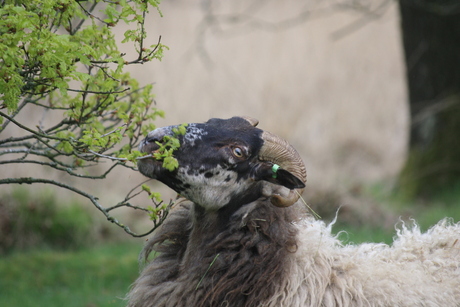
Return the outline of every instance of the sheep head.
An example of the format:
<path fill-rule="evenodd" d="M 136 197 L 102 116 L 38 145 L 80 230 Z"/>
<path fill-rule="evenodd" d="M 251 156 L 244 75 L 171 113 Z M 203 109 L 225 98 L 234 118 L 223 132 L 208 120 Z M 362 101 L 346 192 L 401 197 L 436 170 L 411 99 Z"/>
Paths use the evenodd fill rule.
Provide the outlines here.
<path fill-rule="evenodd" d="M 306 178 L 305 167 L 299 155 L 294 148 L 285 141 L 275 135 L 257 128 L 258 120 L 246 117 L 234 117 L 229 119 L 211 119 L 205 123 L 188 124 L 184 135 L 177 136 L 180 142 L 180 148 L 174 152 L 174 157 L 178 160 L 179 166 L 176 170 L 170 171 L 162 167 L 162 162 L 154 159 L 143 159 L 138 161 L 138 169 L 145 176 L 159 180 L 173 189 L 178 193 L 194 202 L 207 210 L 217 210 L 231 203 L 245 204 L 261 197 L 269 197 L 273 205 L 280 207 L 286 207 L 296 203 L 305 186 Z M 169 126 L 152 130 L 139 146 L 140 152 L 151 153 L 158 149 L 164 137 L 174 135 L 173 130 L 176 126 Z"/>

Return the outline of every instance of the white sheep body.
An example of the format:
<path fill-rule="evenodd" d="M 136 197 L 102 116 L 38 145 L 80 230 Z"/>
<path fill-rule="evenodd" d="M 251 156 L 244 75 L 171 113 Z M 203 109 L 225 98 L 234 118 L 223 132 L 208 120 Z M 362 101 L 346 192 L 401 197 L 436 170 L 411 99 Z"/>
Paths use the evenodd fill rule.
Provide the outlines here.
<path fill-rule="evenodd" d="M 415 306 L 432 307 L 451 307 L 460 306 L 460 223 L 454 223 L 449 219 L 444 219 L 423 234 L 415 223 L 409 227 L 403 222 L 397 227 L 394 242 L 390 245 L 381 243 L 343 244 L 339 237 L 347 235 L 343 232 L 337 236 L 332 233 L 333 222 L 328 225 L 323 221 L 307 216 L 293 223 L 297 231 L 296 238 L 296 247 L 284 261 L 287 278 L 280 280 L 269 300 L 262 303 L 257 307 L 289 307 L 386 306 L 411 307 Z M 194 297 L 203 295 L 207 289 L 198 286 L 201 278 L 213 278 L 204 274 L 197 276 L 187 273 L 176 279 L 169 281 L 166 273 L 180 269 L 184 261 L 175 256 L 157 259 L 147 264 L 137 282 L 134 291 L 129 294 L 133 306 L 141 306 L 135 303 L 156 301 L 153 306 L 191 306 L 187 301 L 188 297 L 192 303 Z M 192 202 L 186 200 L 179 202 L 178 209 L 173 210 L 168 218 L 170 225 L 184 228 L 188 224 L 183 221 L 191 219 Z M 252 221 L 246 211 L 252 206 L 257 206 L 258 201 L 249 205 L 238 214 L 241 228 Z M 144 253 L 149 254 L 154 246 L 147 243 Z M 211 266 L 209 257 L 207 260 L 196 259 L 192 262 L 205 262 Z M 297 204 L 292 207 L 302 211 L 302 204 Z M 210 306 L 238 306 L 224 303 Z M 172 231 L 159 228 L 159 233 Z"/>
<path fill-rule="evenodd" d="M 274 296 L 266 306 L 322 306 L 326 307 L 339 306 L 452 306 L 460 306 L 460 224 L 454 224 L 448 219 L 444 219 L 423 234 L 415 223 L 411 228 L 402 223 L 392 245 L 369 243 L 357 245 L 343 245 L 339 239 L 331 233 L 331 225 L 327 226 L 324 222 L 306 219 L 298 223 L 298 249 L 292 256 L 289 267 L 291 277 L 287 280 L 283 291 Z"/>

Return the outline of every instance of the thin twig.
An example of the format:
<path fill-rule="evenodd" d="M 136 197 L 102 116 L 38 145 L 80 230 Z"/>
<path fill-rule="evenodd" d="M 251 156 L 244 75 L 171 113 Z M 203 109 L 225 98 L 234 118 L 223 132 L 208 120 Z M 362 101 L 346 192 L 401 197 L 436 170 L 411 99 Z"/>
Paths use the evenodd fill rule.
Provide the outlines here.
<path fill-rule="evenodd" d="M 86 89 L 84 90 L 72 89 L 68 88 L 67 91 L 83 93 L 89 94 L 87 93 L 95 94 L 108 95 L 113 94 L 117 94 L 126 92 L 130 90 L 129 86 L 128 88 L 118 91 L 109 91 L 105 92 L 101 91 L 91 91 Z"/>
<path fill-rule="evenodd" d="M 127 124 L 125 124 L 121 125 L 120 127 L 118 127 L 115 129 L 103 135 L 101 135 L 101 137 L 105 137 L 116 132 L 117 132 L 118 129 L 122 127 L 127 126 Z"/>
<path fill-rule="evenodd" d="M 134 232 L 127 226 L 120 222 L 114 217 L 108 213 L 106 209 L 99 203 L 98 198 L 74 187 L 63 183 L 52 180 L 40 178 L 24 177 L 18 178 L 12 178 L 0 179 L 0 184 L 30 184 L 39 183 L 55 185 L 65 189 L 69 190 L 82 196 L 90 200 L 97 209 L 103 213 L 107 220 L 124 229 L 123 230 L 127 233 L 134 237 L 142 237 L 147 235 L 151 233 L 157 226 L 154 227 L 146 233 L 140 234 Z"/>
<path fill-rule="evenodd" d="M 23 100 L 18 106 L 16 110 L 14 110 L 13 115 L 12 113 L 11 118 L 14 118 L 22 109 L 25 106 L 29 103 L 34 103 L 40 99 L 41 98 L 38 98 L 34 100 L 30 99 L 32 98 L 32 95 L 29 95 L 29 96 L 23 99 Z M 2 125 L 0 129 L 2 132 L 11 121 L 10 120 L 6 120 Z"/>
<path fill-rule="evenodd" d="M 118 204 L 111 207 L 109 207 L 106 209 L 108 212 L 112 210 L 120 207 L 123 206 L 123 203 L 126 203 L 133 198 L 143 192 L 141 190 L 140 192 L 133 194 L 135 195 L 131 195 L 136 189 L 140 187 L 144 184 L 153 179 L 149 179 L 147 180 L 146 180 L 137 185 L 129 191 L 125 198 L 123 202 L 118 203 Z M 149 210 L 145 209 L 146 210 L 148 211 Z"/>
<path fill-rule="evenodd" d="M 94 151 L 90 149 L 87 150 L 94 155 L 98 156 L 99 157 L 106 158 L 111 160 L 122 161 L 128 161 L 128 159 L 126 158 L 119 158 L 106 155 L 101 154 Z"/>
<path fill-rule="evenodd" d="M 73 171 L 73 166 L 67 165 L 62 166 L 62 163 L 57 162 L 53 160 L 53 162 L 47 162 L 34 160 L 30 160 L 20 159 L 21 160 L 16 160 L 0 161 L 0 165 L 5 164 L 21 163 L 28 164 L 37 164 L 43 166 L 48 166 L 54 169 L 65 172 L 72 176 L 80 178 L 91 179 L 105 179 L 110 172 L 118 165 L 114 164 L 103 173 L 104 174 L 93 176 L 80 174 Z"/>
<path fill-rule="evenodd" d="M 128 159 L 126 158 L 119 158 L 111 156 L 101 154 L 89 149 L 87 150 L 92 153 L 92 154 L 100 157 L 105 158 L 112 160 L 121 161 L 128 161 Z M 151 154 L 149 154 L 141 157 L 137 157 L 136 160 L 140 160 L 149 158 L 153 158 L 155 157 Z"/>
<path fill-rule="evenodd" d="M 22 129 L 27 131 L 33 134 L 38 137 L 40 137 L 57 140 L 62 141 L 68 141 L 67 139 L 63 138 L 55 137 L 48 135 L 41 134 L 23 125 L 15 120 L 11 117 L 4 113 L 0 111 L 0 116 L 4 117 L 9 120 L 16 125 Z M 1 141 L 0 143 L 5 143 L 5 141 Z"/>

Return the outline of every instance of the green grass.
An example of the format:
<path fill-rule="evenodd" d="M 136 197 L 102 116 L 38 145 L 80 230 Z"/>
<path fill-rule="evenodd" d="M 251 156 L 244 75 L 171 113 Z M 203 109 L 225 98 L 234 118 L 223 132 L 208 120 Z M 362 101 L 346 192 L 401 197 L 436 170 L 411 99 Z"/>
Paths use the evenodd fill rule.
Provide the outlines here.
<path fill-rule="evenodd" d="M 48 250 L 14 253 L 0 258 L 0 306 L 14 307 L 43 306 L 51 307 L 55 306 L 80 307 L 125 306 L 127 302 L 122 299 L 126 294 L 131 284 L 138 275 L 137 257 L 141 247 L 140 243 L 134 244 L 121 243 L 73 252 Z"/>
<path fill-rule="evenodd" d="M 125 306 L 127 302 L 123 298 L 138 275 L 137 257 L 142 247 L 140 241 L 106 245 L 97 247 L 66 251 L 46 250 L 16 251 L 0 257 L 0 306 L 17 307 L 41 306 L 52 307 L 56 306 L 77 307 L 108 307 Z M 451 217 L 456 221 L 460 221 L 460 187 L 441 193 L 436 199 L 426 200 L 408 200 L 392 192 L 380 187 L 374 187 L 365 192 L 370 199 L 394 212 L 414 218 L 424 231 L 444 217 Z M 345 230 L 338 237 L 345 243 L 378 242 L 391 243 L 395 234 L 394 228 L 386 229 L 378 225 L 354 226 L 339 220 L 332 228 L 335 233 Z"/>
<path fill-rule="evenodd" d="M 393 242 L 393 238 L 396 232 L 393 230 L 384 229 L 380 227 L 372 227 L 371 225 L 367 225 L 362 227 L 358 227 L 351 225 L 346 225 L 341 223 L 337 223 L 337 224 L 333 226 L 333 233 L 339 234 L 339 239 L 345 244 L 357 244 L 367 242 L 383 243 L 390 244 Z"/>
<path fill-rule="evenodd" d="M 454 222 L 460 222 L 460 185 L 443 190 L 430 199 L 414 199 L 408 198 L 394 190 L 386 188 L 380 185 L 369 186 L 363 193 L 363 196 L 378 203 L 381 206 L 394 213 L 410 225 L 414 220 L 423 232 L 425 231 L 446 217 L 452 218 Z M 336 233 L 343 231 L 339 237 L 344 243 L 381 242 L 391 244 L 396 233 L 395 228 L 386 229 L 380 225 L 367 224 L 362 226 L 356 226 L 343 223 L 339 220 L 333 227 L 333 231 Z M 394 225 L 400 224 L 400 220 L 394 220 Z"/>

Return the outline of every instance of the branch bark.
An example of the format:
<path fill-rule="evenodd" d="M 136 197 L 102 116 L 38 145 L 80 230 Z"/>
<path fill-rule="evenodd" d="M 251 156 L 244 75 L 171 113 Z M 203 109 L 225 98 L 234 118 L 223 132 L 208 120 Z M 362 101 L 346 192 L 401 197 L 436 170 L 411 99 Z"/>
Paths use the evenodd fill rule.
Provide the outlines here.
<path fill-rule="evenodd" d="M 109 211 L 119 208 L 124 206 L 145 211 L 146 209 L 131 204 L 126 201 L 133 197 L 126 197 L 125 200 L 112 207 L 106 208 L 100 204 L 97 197 L 81 190 L 75 187 L 53 180 L 45 179 L 41 178 L 25 177 L 21 177 L 19 178 L 12 178 L 0 179 L 0 184 L 34 184 L 38 183 L 54 185 L 68 190 L 80 195 L 88 199 L 99 211 L 103 213 L 107 220 L 113 223 L 122 228 L 125 232 L 134 237 L 143 237 L 148 235 L 154 231 L 162 222 L 166 216 L 169 209 L 173 204 L 172 200 L 165 211 L 164 217 L 157 221 L 153 221 L 155 225 L 150 230 L 144 233 L 137 233 L 131 230 L 129 226 L 125 225 L 109 213 Z"/>

